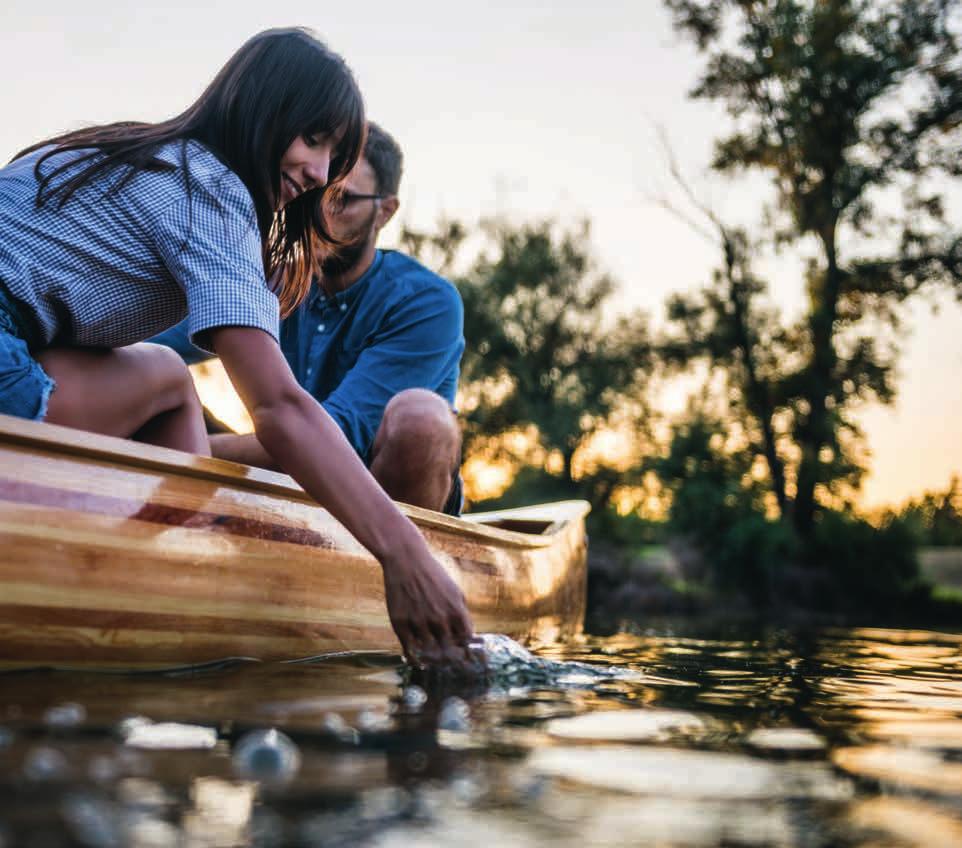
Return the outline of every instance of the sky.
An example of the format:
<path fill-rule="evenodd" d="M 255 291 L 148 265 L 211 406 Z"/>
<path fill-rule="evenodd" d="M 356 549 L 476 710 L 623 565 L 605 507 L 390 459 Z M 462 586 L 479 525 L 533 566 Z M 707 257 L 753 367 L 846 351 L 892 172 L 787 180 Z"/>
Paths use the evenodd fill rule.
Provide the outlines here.
<path fill-rule="evenodd" d="M 428 229 L 444 214 L 472 222 L 497 213 L 519 221 L 552 216 L 567 222 L 590 218 L 595 256 L 620 283 L 617 309 L 643 308 L 657 321 L 669 292 L 696 289 L 709 279 L 718 251 L 657 203 L 659 196 L 681 201 L 668 176 L 658 128 L 669 138 L 680 166 L 700 196 L 730 220 L 757 221 L 767 193 L 763 179 L 723 182 L 706 174 L 713 141 L 727 119 L 719 106 L 686 98 L 701 66 L 696 50 L 671 32 L 669 17 L 658 0 L 453 3 L 430 0 L 344 4 L 224 2 L 84 2 L 3 0 L 4 48 L 0 53 L 4 120 L 0 125 L 1 159 L 44 137 L 87 124 L 118 120 L 158 120 L 180 111 L 199 94 L 226 59 L 249 36 L 269 26 L 308 25 L 349 61 L 363 90 L 369 114 L 400 140 L 406 158 L 399 219 L 384 233 L 383 246 L 392 246 L 401 222 Z M 869 507 L 947 486 L 952 473 L 962 474 L 962 307 L 946 295 L 907 307 L 897 403 L 887 409 L 869 408 L 861 415 L 873 457 L 862 500 Z M 773 279 L 772 298 L 790 316 L 802 308 L 803 294 L 796 263 L 785 257 L 760 257 L 759 269 Z"/>

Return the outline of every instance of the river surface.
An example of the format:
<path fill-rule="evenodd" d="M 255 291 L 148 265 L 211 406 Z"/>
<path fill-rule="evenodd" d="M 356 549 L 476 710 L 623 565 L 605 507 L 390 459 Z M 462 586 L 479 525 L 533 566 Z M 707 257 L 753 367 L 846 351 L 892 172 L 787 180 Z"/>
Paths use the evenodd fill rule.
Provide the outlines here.
<path fill-rule="evenodd" d="M 602 676 L 544 663 L 538 676 L 516 669 L 480 692 L 402 682 L 393 657 L 356 654 L 296 664 L 241 663 L 164 676 L 37 671 L 0 674 L 0 846 L 62 846 L 500 846 L 962 846 L 962 635 L 924 631 L 831 629 L 802 634 L 773 630 L 753 632 L 665 625 L 538 652 L 539 659 L 592 664 Z"/>

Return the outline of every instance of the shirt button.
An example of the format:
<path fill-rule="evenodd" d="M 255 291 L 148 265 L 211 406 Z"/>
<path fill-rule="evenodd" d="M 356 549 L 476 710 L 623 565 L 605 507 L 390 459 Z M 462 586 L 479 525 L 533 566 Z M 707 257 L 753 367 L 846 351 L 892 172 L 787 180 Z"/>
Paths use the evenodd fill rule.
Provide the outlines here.
<path fill-rule="evenodd" d="M 320 332 L 324 332 L 325 328 L 325 324 L 320 322 L 317 326 L 317 331 Z"/>
<path fill-rule="evenodd" d="M 313 368 L 314 367 L 310 366 L 306 369 L 306 373 L 309 378 L 311 376 L 313 371 Z"/>
<path fill-rule="evenodd" d="M 342 303 L 340 306 L 340 310 L 343 312 L 347 310 L 347 305 L 346 303 Z"/>

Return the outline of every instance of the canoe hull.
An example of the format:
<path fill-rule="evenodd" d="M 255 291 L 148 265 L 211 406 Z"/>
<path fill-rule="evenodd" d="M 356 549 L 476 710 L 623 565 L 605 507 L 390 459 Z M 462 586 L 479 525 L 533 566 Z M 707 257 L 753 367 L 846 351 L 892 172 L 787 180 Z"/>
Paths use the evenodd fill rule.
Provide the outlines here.
<path fill-rule="evenodd" d="M 400 650 L 387 618 L 380 566 L 326 511 L 312 503 L 289 478 L 230 464 L 0 416 L 0 661 L 4 665 L 93 665 L 105 667 L 158 667 L 206 662 L 234 655 L 277 660 L 348 650 Z M 434 553 L 463 589 L 479 632 L 502 632 L 528 644 L 572 638 L 580 633 L 585 601 L 584 507 L 576 502 L 546 508 L 564 517 L 550 534 L 540 536 L 500 530 L 404 506 L 422 530 Z"/>

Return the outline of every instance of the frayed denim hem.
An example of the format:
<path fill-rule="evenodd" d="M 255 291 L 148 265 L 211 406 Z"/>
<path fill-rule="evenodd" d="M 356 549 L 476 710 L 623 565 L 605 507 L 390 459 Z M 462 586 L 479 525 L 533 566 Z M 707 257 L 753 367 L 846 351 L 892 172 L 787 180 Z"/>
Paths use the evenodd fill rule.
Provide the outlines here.
<path fill-rule="evenodd" d="M 33 420 L 42 421 L 46 419 L 50 396 L 57 386 L 56 381 L 47 374 L 41 365 L 40 369 L 45 379 L 41 392 L 40 402 L 38 406 L 37 412 Z"/>
<path fill-rule="evenodd" d="M 46 418 L 51 394 L 56 387 L 56 383 L 32 355 L 23 339 L 0 328 L 0 412 L 25 419 L 42 421 Z"/>

